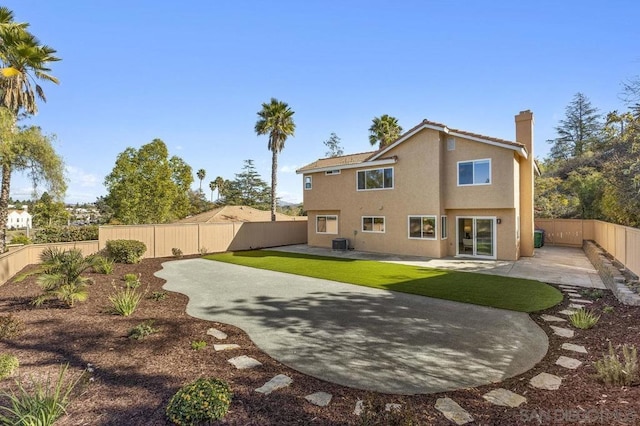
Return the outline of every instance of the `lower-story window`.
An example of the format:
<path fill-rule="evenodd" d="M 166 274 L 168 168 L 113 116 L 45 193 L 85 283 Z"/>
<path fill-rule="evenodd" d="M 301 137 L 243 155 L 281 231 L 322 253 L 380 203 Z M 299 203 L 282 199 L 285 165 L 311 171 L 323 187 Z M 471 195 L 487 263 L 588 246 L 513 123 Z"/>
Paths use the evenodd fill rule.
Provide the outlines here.
<path fill-rule="evenodd" d="M 317 215 L 316 218 L 316 233 L 334 234 L 338 233 L 338 215 Z"/>
<path fill-rule="evenodd" d="M 383 233 L 385 232 L 385 217 L 375 216 L 369 217 L 362 217 L 362 232 L 366 232 Z"/>
<path fill-rule="evenodd" d="M 436 215 L 416 215 L 414 216 L 409 216 L 408 224 L 409 230 L 409 239 L 437 239 L 436 219 Z"/>

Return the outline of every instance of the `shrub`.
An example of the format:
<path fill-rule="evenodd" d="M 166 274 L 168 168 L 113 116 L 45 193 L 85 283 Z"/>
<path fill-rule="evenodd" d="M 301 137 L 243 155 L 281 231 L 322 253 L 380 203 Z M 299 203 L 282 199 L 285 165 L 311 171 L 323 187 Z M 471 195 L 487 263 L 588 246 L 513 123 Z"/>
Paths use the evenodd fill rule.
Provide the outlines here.
<path fill-rule="evenodd" d="M 183 386 L 170 400 L 166 409 L 166 414 L 169 420 L 177 425 L 195 425 L 222 419 L 227 413 L 233 396 L 229 384 L 222 380 L 213 378 L 212 379 L 200 378 L 194 382 Z"/>
<path fill-rule="evenodd" d="M 148 320 L 133 328 L 129 331 L 128 336 L 131 339 L 137 340 L 141 340 L 150 335 L 155 333 L 159 330 L 155 328 L 154 329 L 152 320 Z"/>
<path fill-rule="evenodd" d="M 140 275 L 138 275 L 131 273 L 129 273 L 124 275 L 125 285 L 126 288 L 130 288 L 133 289 L 138 288 L 141 284 L 140 279 Z"/>
<path fill-rule="evenodd" d="M 142 242 L 134 240 L 110 240 L 106 242 L 106 250 L 109 257 L 118 263 L 123 263 L 132 264 L 139 263 L 143 255 L 146 251 L 146 245 Z"/>
<path fill-rule="evenodd" d="M 172 248 L 172 253 L 174 257 L 181 258 L 183 257 L 183 253 L 181 249 L 179 248 Z"/>
<path fill-rule="evenodd" d="M 42 263 L 40 274 L 37 281 L 44 292 L 41 296 L 37 297 L 32 303 L 37 306 L 41 305 L 46 301 L 55 298 L 65 303 L 68 307 L 72 307 L 76 301 L 82 301 L 86 300 L 88 296 L 87 285 L 92 283 L 92 279 L 81 275 L 88 269 L 92 268 L 94 259 L 92 256 L 84 257 L 79 249 L 60 250 L 56 248 L 48 247 L 40 255 Z"/>
<path fill-rule="evenodd" d="M 93 263 L 94 263 L 93 268 L 96 273 L 108 275 L 113 273 L 114 269 L 114 261 L 106 257 L 97 254 L 94 258 Z"/>
<path fill-rule="evenodd" d="M 35 381 L 27 388 L 32 389 L 31 393 L 20 380 L 16 381 L 17 391 L 4 392 L 0 395 L 8 400 L 8 404 L 0 407 L 3 412 L 0 416 L 0 424 L 50 426 L 66 412 L 66 408 L 70 401 L 72 391 L 83 375 L 71 379 L 67 378 L 68 364 L 61 367 L 57 378 L 53 383 L 50 375 L 43 381 Z"/>
<path fill-rule="evenodd" d="M 91 225 L 93 226 L 54 226 L 46 227 L 36 232 L 33 239 L 34 243 L 52 243 L 65 242 L 80 241 L 99 240 L 99 231 L 98 226 Z"/>
<path fill-rule="evenodd" d="M 597 372 L 596 377 L 604 382 L 605 384 L 629 386 L 638 383 L 638 373 L 637 348 L 634 346 L 623 345 L 622 350 L 623 360 L 621 361 L 615 351 L 610 341 L 609 344 L 609 355 L 604 354 L 602 359 L 595 362 L 594 366 Z"/>
<path fill-rule="evenodd" d="M 23 323 L 20 319 L 15 317 L 11 314 L 4 316 L 0 316 L 0 339 L 10 339 L 19 335 L 22 331 L 23 327 Z"/>
<path fill-rule="evenodd" d="M 31 239 L 24 234 L 20 233 L 12 237 L 10 244 L 21 244 L 26 245 L 31 244 L 33 243 Z"/>
<path fill-rule="evenodd" d="M 19 363 L 18 358 L 12 355 L 6 354 L 0 354 L 0 379 L 4 379 L 12 375 L 18 367 Z"/>
<path fill-rule="evenodd" d="M 569 316 L 569 318 L 573 326 L 582 329 L 587 329 L 591 328 L 599 321 L 600 317 L 590 310 L 586 310 L 582 308 Z"/>
<path fill-rule="evenodd" d="M 582 289 L 578 291 L 582 296 L 593 300 L 597 300 L 603 297 L 605 293 L 601 290 L 597 289 Z"/>
<path fill-rule="evenodd" d="M 167 293 L 163 291 L 153 291 L 149 297 L 151 299 L 155 301 L 160 301 L 166 299 L 167 295 Z"/>
<path fill-rule="evenodd" d="M 142 294 L 133 288 L 125 288 L 117 290 L 117 291 L 109 296 L 108 298 L 112 305 L 111 310 L 112 313 L 123 316 L 129 316 L 134 312 L 142 298 Z"/>
<path fill-rule="evenodd" d="M 207 342 L 203 340 L 197 340 L 199 341 L 195 341 L 191 342 L 191 349 L 194 350 L 198 351 L 199 350 L 205 349 L 207 345 Z"/>
<path fill-rule="evenodd" d="M 603 309 L 603 313 L 607 314 L 610 313 L 614 312 L 614 308 L 611 306 L 605 306 Z"/>

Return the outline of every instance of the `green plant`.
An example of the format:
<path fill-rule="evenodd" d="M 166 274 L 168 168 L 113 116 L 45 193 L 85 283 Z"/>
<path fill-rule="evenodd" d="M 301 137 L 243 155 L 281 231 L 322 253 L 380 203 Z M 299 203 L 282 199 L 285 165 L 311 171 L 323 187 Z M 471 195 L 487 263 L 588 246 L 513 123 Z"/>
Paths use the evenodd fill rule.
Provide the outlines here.
<path fill-rule="evenodd" d="M 76 301 L 82 301 L 86 300 L 88 296 L 87 285 L 92 283 L 92 279 L 82 275 L 86 270 L 94 266 L 94 256 L 84 257 L 80 249 L 61 250 L 54 247 L 48 247 L 42 251 L 40 256 L 42 264 L 39 272 L 40 274 L 37 281 L 44 293 L 33 300 L 33 304 L 37 306 L 41 305 L 46 301 L 55 298 L 65 303 L 68 307 L 72 307 Z"/>
<path fill-rule="evenodd" d="M 163 291 L 153 291 L 149 297 L 151 299 L 155 301 L 160 301 L 166 299 L 167 295 L 167 293 Z"/>
<path fill-rule="evenodd" d="M 0 424 L 13 425 L 24 425 L 45 426 L 52 425 L 66 412 L 66 408 L 70 401 L 72 392 L 83 375 L 73 378 L 68 378 L 68 364 L 61 367 L 56 380 L 52 381 L 50 374 L 44 381 L 32 381 L 31 386 L 25 386 L 20 380 L 16 380 L 17 389 L 10 392 L 2 392 L 1 396 L 7 399 L 9 404 L 0 407 L 4 414 L 0 414 Z"/>
<path fill-rule="evenodd" d="M 609 343 L 609 354 L 604 354 L 602 359 L 595 362 L 594 366 L 597 372 L 596 377 L 604 382 L 605 384 L 629 386 L 638 383 L 639 379 L 638 371 L 637 350 L 636 346 L 629 346 L 624 344 L 622 348 L 622 362 L 618 357 L 610 341 Z"/>
<path fill-rule="evenodd" d="M 181 249 L 179 248 L 172 248 L 172 253 L 174 257 L 181 258 L 183 257 L 183 253 Z"/>
<path fill-rule="evenodd" d="M 612 306 L 608 306 L 608 305 L 604 307 L 603 308 L 603 313 L 607 314 L 610 313 L 614 312 L 614 308 Z"/>
<path fill-rule="evenodd" d="M 114 314 L 125 316 L 129 316 L 135 311 L 142 298 L 143 294 L 137 291 L 133 288 L 125 288 L 123 289 L 119 289 L 108 297 L 109 301 L 111 302 L 112 306 L 110 311 Z"/>
<path fill-rule="evenodd" d="M 33 243 L 31 239 L 24 234 L 20 233 L 12 237 L 10 244 L 21 244 L 26 245 L 31 244 Z"/>
<path fill-rule="evenodd" d="M 155 333 L 159 330 L 153 327 L 153 320 L 148 320 L 134 327 L 129 331 L 128 336 L 131 339 L 137 340 L 141 340 L 150 335 Z"/>
<path fill-rule="evenodd" d="M 19 365 L 18 357 L 12 355 L 6 354 L 0 354 L 0 379 L 6 378 L 12 375 Z"/>
<path fill-rule="evenodd" d="M 201 378 L 193 382 L 186 385 L 179 389 L 169 402 L 166 409 L 166 414 L 169 420 L 177 425 L 196 425 L 222 419 L 227 413 L 233 396 L 229 384 L 222 380 L 213 378 L 211 379 Z"/>
<path fill-rule="evenodd" d="M 123 263 L 132 264 L 139 263 L 147 248 L 145 244 L 142 242 L 134 240 L 108 240 L 105 246 L 108 256 L 116 262 L 119 263 Z"/>
<path fill-rule="evenodd" d="M 139 274 L 138 274 L 129 273 L 124 275 L 125 285 L 125 287 L 134 289 L 139 287 L 141 285 L 140 276 Z"/>
<path fill-rule="evenodd" d="M 94 263 L 93 268 L 96 273 L 108 275 L 113 273 L 114 269 L 114 261 L 106 257 L 99 255 L 95 255 L 93 261 Z"/>
<path fill-rule="evenodd" d="M 92 225 L 90 226 L 51 226 L 43 228 L 36 232 L 33 239 L 34 243 L 52 243 L 65 242 L 82 241 L 99 240 L 99 230 L 98 226 Z"/>
<path fill-rule="evenodd" d="M 23 323 L 20 319 L 15 317 L 11 314 L 4 316 L 0 316 L 0 339 L 10 339 L 19 335 L 22 331 L 23 327 Z"/>
<path fill-rule="evenodd" d="M 582 329 L 587 329 L 591 328 L 599 321 L 600 317 L 590 310 L 586 310 L 582 308 L 569 316 L 569 318 L 573 326 Z"/>
<path fill-rule="evenodd" d="M 583 289 L 579 290 L 579 292 L 582 296 L 590 299 L 595 300 L 601 299 L 604 295 L 603 291 L 599 289 Z"/>
<path fill-rule="evenodd" d="M 203 340 L 198 340 L 196 341 L 192 341 L 191 344 L 191 349 L 194 350 L 198 351 L 199 350 L 205 349 L 207 345 L 207 342 Z"/>

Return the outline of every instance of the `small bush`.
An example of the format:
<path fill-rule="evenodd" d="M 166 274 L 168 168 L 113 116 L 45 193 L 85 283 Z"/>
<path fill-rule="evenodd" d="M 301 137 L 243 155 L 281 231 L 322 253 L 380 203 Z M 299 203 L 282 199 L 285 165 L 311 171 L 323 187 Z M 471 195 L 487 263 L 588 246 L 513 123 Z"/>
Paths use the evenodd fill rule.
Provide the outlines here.
<path fill-rule="evenodd" d="M 91 226 L 54 226 L 46 227 L 36 232 L 33 239 L 35 243 L 54 243 L 63 242 L 82 241 L 99 240 L 99 231 L 98 226 L 93 225 Z"/>
<path fill-rule="evenodd" d="M 105 247 L 109 257 L 118 263 L 134 264 L 139 263 L 143 255 L 146 251 L 146 245 L 142 242 L 134 240 L 110 240 L 106 242 Z"/>
<path fill-rule="evenodd" d="M 583 289 L 579 290 L 579 292 L 582 296 L 587 298 L 589 299 L 596 300 L 600 299 L 604 296 L 604 292 L 602 290 L 596 289 Z"/>
<path fill-rule="evenodd" d="M 53 247 L 47 247 L 42 252 L 40 256 L 42 263 L 41 268 L 41 272 L 37 280 L 38 284 L 43 290 L 43 294 L 32 301 L 35 306 L 39 306 L 51 299 L 56 299 L 64 303 L 69 307 L 73 307 L 76 301 L 85 301 L 88 297 L 88 292 L 87 285 L 93 282 L 91 278 L 81 275 L 87 270 L 93 267 L 94 257 L 90 256 L 84 257 L 81 250 L 76 248 L 67 250 L 63 250 Z"/>
<path fill-rule="evenodd" d="M 22 333 L 23 327 L 23 323 L 20 319 L 15 317 L 11 314 L 4 316 L 0 316 L 0 339 L 10 339 L 16 337 Z"/>
<path fill-rule="evenodd" d="M 181 258 L 183 257 L 183 253 L 181 249 L 179 248 L 172 248 L 172 253 L 174 257 Z"/>
<path fill-rule="evenodd" d="M 191 342 L 191 349 L 196 351 L 201 350 L 206 348 L 207 344 L 207 342 L 203 340 L 197 340 L 199 341 L 195 341 Z"/>
<path fill-rule="evenodd" d="M 233 395 L 229 386 L 225 381 L 218 379 L 211 379 L 201 378 L 190 384 L 183 386 L 170 400 L 166 409 L 166 415 L 170 421 L 177 425 L 196 425 L 222 419 L 227 414 L 231 401 Z"/>
<path fill-rule="evenodd" d="M 0 354 L 0 380 L 8 377 L 12 375 L 18 367 L 19 363 L 18 358 L 12 355 L 6 354 Z"/>
<path fill-rule="evenodd" d="M 602 359 L 595 362 L 594 366 L 597 372 L 596 377 L 601 380 L 606 384 L 611 385 L 615 385 L 630 386 L 638 383 L 639 376 L 638 375 L 637 348 L 634 346 L 623 345 L 622 350 L 623 360 L 619 359 L 610 341 L 609 344 L 609 355 L 604 354 Z"/>
<path fill-rule="evenodd" d="M 112 305 L 111 309 L 111 313 L 123 316 L 129 316 L 134 312 L 141 300 L 143 295 L 139 292 L 132 288 L 118 289 L 114 294 L 111 294 L 108 298 Z"/>
<path fill-rule="evenodd" d="M 607 314 L 610 313 L 614 312 L 614 308 L 611 306 L 605 306 L 603 309 L 603 313 Z"/>
<path fill-rule="evenodd" d="M 70 401 L 72 391 L 83 376 L 82 374 L 75 378 L 67 378 L 68 364 L 61 367 L 56 380 L 54 382 L 49 375 L 44 381 L 35 381 L 29 386 L 25 386 L 20 380 L 16 381 L 17 391 L 3 392 L 0 395 L 8 400 L 8 405 L 1 405 L 0 424 L 15 425 L 30 425 L 45 426 L 52 425 L 66 412 L 66 408 Z"/>
<path fill-rule="evenodd" d="M 20 233 L 12 237 L 10 244 L 21 244 L 26 245 L 31 244 L 33 243 L 31 239 L 24 234 Z"/>
<path fill-rule="evenodd" d="M 163 291 L 153 291 L 149 297 L 151 299 L 155 301 L 160 301 L 166 299 L 167 295 L 167 293 Z"/>
<path fill-rule="evenodd" d="M 159 330 L 155 328 L 154 329 L 152 320 L 148 320 L 133 328 L 129 331 L 128 336 L 131 339 L 137 340 L 141 340 L 150 335 L 155 333 Z"/>
<path fill-rule="evenodd" d="M 140 279 L 140 275 L 138 275 L 131 273 L 129 273 L 124 275 L 125 287 L 133 289 L 138 288 L 141 284 Z"/>
<path fill-rule="evenodd" d="M 590 329 L 599 321 L 600 317 L 590 310 L 586 310 L 582 308 L 569 316 L 569 318 L 573 326 L 580 329 Z"/>
<path fill-rule="evenodd" d="M 96 255 L 93 260 L 93 269 L 96 273 L 108 275 L 112 274 L 114 270 L 114 264 L 113 260 L 109 259 L 109 258 L 98 255 Z"/>

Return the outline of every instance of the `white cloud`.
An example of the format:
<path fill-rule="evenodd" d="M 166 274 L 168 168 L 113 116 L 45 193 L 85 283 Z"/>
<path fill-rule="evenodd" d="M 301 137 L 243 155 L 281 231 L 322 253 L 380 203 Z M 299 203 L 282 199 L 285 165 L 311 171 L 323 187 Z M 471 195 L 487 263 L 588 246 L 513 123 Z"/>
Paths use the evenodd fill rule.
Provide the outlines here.
<path fill-rule="evenodd" d="M 296 194 L 284 191 L 280 192 L 280 190 L 277 194 L 277 197 L 282 201 L 295 204 L 302 203 L 302 197 L 300 194 Z"/>
<path fill-rule="evenodd" d="M 66 166 L 66 170 L 69 181 L 70 186 L 78 186 L 86 188 L 95 188 L 99 183 L 99 179 L 96 175 L 88 173 L 81 169 L 73 166 Z"/>
<path fill-rule="evenodd" d="M 283 173 L 295 173 L 299 166 L 295 165 L 291 165 L 291 166 L 288 165 L 286 166 L 281 167 L 279 171 Z"/>

